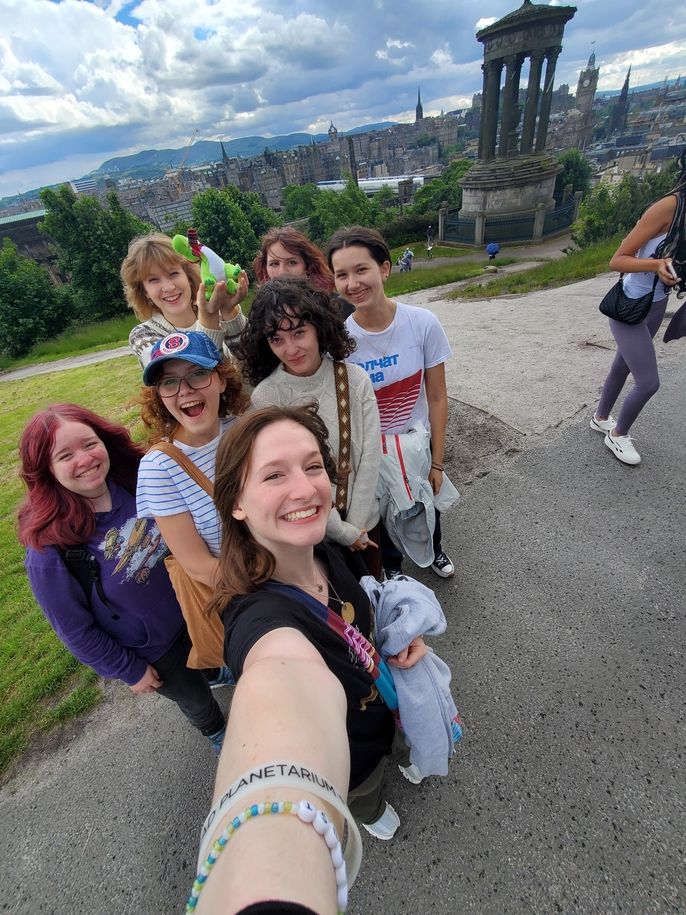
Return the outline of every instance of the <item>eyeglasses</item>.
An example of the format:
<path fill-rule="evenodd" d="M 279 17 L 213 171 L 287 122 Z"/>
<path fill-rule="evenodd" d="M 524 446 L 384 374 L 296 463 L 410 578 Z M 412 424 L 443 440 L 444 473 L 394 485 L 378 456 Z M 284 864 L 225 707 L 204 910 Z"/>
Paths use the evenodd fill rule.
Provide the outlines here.
<path fill-rule="evenodd" d="M 213 370 L 202 368 L 198 368 L 183 376 L 164 376 L 155 383 L 156 388 L 161 397 L 165 398 L 177 395 L 180 389 L 181 382 L 184 381 L 194 390 L 204 389 L 210 385 L 212 380 Z"/>

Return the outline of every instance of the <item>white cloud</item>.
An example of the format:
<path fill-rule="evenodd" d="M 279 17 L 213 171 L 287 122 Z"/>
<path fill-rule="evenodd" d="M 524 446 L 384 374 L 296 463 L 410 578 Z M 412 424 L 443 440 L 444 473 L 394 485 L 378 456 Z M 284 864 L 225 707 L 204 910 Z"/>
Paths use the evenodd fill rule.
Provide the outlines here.
<path fill-rule="evenodd" d="M 300 130 L 326 130 L 332 119 L 340 130 L 386 119 L 413 119 L 418 85 L 426 113 L 464 106 L 481 87 L 482 46 L 475 40 L 475 32 L 518 7 L 520 0 L 492 0 L 487 10 L 476 0 L 407 0 L 342 3 L 326 0 L 262 0 L 198 2 L 189 7 L 187 0 L 144 0 L 133 7 L 127 0 L 61 0 L 0 0 L 0 195 L 80 175 L 107 159 L 144 148 L 183 146 L 196 128 L 200 137 L 239 137 L 247 132 L 272 135 Z M 612 0 L 576 0 L 577 13 L 567 27 L 555 80 L 573 85 L 593 48 L 601 69 L 600 88 L 619 88 L 631 63 L 633 86 L 686 71 L 686 22 L 674 0 L 624 0 L 621 18 Z"/>

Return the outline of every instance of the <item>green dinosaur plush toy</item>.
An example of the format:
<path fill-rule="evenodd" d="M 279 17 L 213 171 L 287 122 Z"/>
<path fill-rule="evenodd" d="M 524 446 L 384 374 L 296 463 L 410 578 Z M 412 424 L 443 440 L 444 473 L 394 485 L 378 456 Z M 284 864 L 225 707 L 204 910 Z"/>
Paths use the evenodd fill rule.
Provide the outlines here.
<path fill-rule="evenodd" d="M 238 288 L 237 281 L 241 272 L 240 266 L 226 262 L 210 248 L 200 243 L 195 229 L 189 228 L 187 234 L 187 238 L 181 235 L 175 235 L 172 240 L 174 250 L 191 262 L 200 263 L 201 280 L 205 287 L 205 298 L 209 300 L 218 281 L 225 279 L 228 293 L 232 294 L 236 292 Z"/>

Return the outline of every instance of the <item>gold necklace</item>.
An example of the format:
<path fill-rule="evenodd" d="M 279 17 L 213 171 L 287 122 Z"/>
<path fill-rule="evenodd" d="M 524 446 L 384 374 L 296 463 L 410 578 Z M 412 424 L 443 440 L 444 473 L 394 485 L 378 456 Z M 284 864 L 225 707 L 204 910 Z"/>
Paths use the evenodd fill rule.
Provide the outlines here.
<path fill-rule="evenodd" d="M 329 588 L 328 598 L 339 603 L 341 608 L 340 611 L 342 617 L 346 623 L 351 624 L 355 621 L 355 610 L 353 604 L 349 601 L 343 601 L 339 596 L 330 580 L 327 576 L 324 576 Z M 296 587 L 314 594 L 320 597 L 323 593 L 325 587 L 316 580 L 316 590 L 309 586 L 302 584 L 293 585 L 293 583 L 283 581 L 279 579 L 274 579 L 284 584 L 291 584 Z M 317 571 L 315 566 L 315 578 L 317 578 Z"/>

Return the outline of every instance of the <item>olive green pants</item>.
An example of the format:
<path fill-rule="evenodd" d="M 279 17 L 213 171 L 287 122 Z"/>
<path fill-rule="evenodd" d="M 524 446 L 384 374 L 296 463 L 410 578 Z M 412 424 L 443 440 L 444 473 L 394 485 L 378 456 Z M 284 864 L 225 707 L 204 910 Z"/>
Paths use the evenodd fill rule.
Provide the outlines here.
<path fill-rule="evenodd" d="M 383 778 L 388 758 L 395 764 L 405 766 L 410 764 L 409 749 L 406 744 L 402 732 L 396 729 L 390 754 L 382 759 L 366 779 L 348 794 L 348 806 L 355 820 L 361 823 L 371 824 L 377 821 L 383 813 L 385 808 L 385 800 L 383 796 Z"/>

